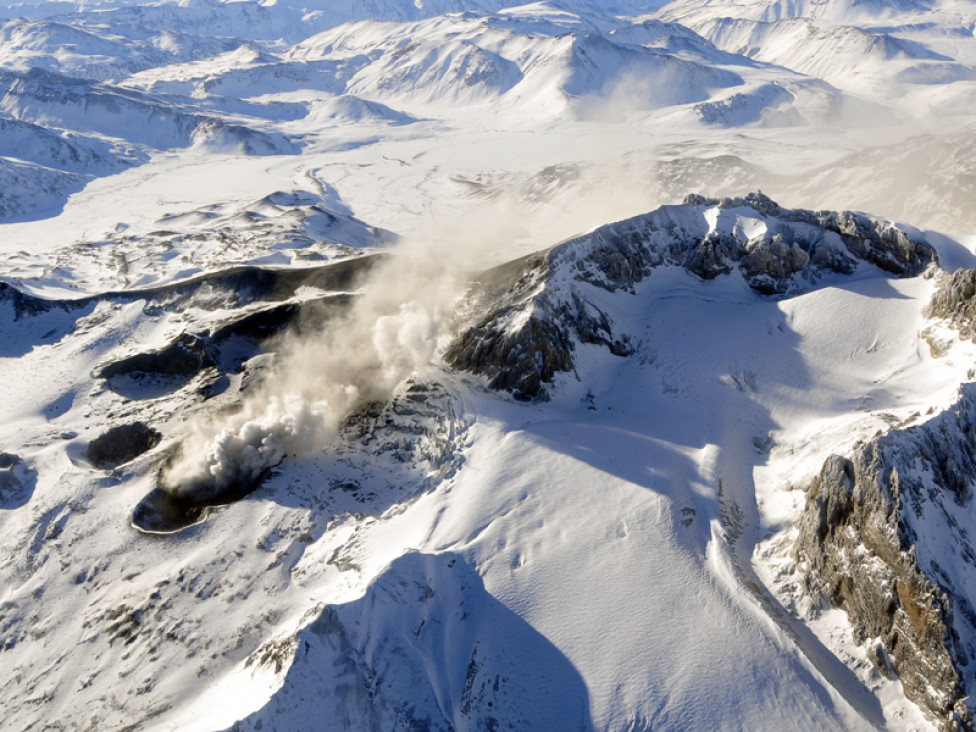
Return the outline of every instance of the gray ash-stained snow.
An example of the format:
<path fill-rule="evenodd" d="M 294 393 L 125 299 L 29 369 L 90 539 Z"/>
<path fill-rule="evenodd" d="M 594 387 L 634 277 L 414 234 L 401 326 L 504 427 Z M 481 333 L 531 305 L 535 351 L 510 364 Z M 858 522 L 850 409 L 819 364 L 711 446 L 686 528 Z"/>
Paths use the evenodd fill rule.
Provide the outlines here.
<path fill-rule="evenodd" d="M 86 457 L 95 467 L 103 469 L 112 469 L 128 462 L 156 446 L 161 440 L 161 434 L 151 427 L 141 422 L 115 426 L 92 441 L 86 451 Z"/>

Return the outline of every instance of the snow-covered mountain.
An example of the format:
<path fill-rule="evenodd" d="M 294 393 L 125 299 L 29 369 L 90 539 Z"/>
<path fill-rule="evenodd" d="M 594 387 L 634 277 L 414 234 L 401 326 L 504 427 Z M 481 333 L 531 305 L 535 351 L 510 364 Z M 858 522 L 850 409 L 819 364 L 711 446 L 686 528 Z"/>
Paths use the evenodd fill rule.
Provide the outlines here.
<path fill-rule="evenodd" d="M 549 1 L 516 6 L 494 0 L 188 0 L 0 4 L 0 380 L 8 385 L 0 412 L 0 683 L 5 729 L 288 730 L 973 730 L 976 648 L 973 517 L 976 328 L 975 5 L 967 0 Z"/>

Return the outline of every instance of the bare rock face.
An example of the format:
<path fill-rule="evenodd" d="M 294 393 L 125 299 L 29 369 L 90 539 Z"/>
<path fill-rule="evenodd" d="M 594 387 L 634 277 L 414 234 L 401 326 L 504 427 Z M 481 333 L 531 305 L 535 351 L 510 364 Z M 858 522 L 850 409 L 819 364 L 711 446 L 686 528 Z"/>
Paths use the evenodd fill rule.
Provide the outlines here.
<path fill-rule="evenodd" d="M 876 445 L 856 454 L 854 461 L 836 455 L 829 458 L 808 492 L 795 559 L 805 568 L 804 582 L 808 592 L 847 612 L 859 645 L 879 640 L 881 649 L 868 656 L 885 676 L 900 676 L 907 696 L 949 729 L 962 727 L 968 720 L 961 681 L 953 660 L 950 607 L 946 595 L 920 571 L 913 549 L 906 545 L 890 483 L 880 475 Z"/>
<path fill-rule="evenodd" d="M 181 334 L 178 338 L 161 350 L 137 354 L 108 365 L 100 371 L 99 376 L 109 380 L 121 376 L 157 376 L 187 379 L 210 364 L 202 338 L 189 334 Z"/>
<path fill-rule="evenodd" d="M 890 223 L 851 212 L 818 212 L 784 209 L 759 192 L 740 199 L 710 199 L 690 195 L 681 206 L 665 206 L 653 212 L 611 224 L 547 250 L 481 274 L 469 293 L 469 312 L 478 314 L 465 320 L 444 356 L 454 367 L 487 376 L 491 387 L 511 391 L 516 398 L 547 398 L 546 387 L 558 373 L 574 371 L 573 355 L 579 343 L 600 344 L 621 357 L 634 352 L 630 334 L 619 332 L 606 308 L 598 305 L 607 292 L 637 293 L 637 287 L 659 267 L 678 267 L 706 281 L 737 272 L 751 288 L 762 295 L 783 296 L 807 290 L 828 274 L 850 274 L 864 261 L 898 276 L 916 276 L 936 261 L 933 247 Z"/>
<path fill-rule="evenodd" d="M 775 283 L 775 293 L 782 294 L 787 291 L 780 285 L 797 273 L 815 274 L 824 270 L 842 273 L 850 273 L 859 261 L 868 262 L 896 276 L 909 277 L 918 275 L 937 260 L 934 249 L 915 234 L 886 221 L 855 212 L 812 211 L 801 209 L 784 209 L 762 193 L 752 193 L 741 199 L 708 199 L 698 196 L 689 196 L 684 203 L 715 206 L 721 210 L 749 207 L 768 220 L 779 221 L 781 225 L 770 227 L 770 237 L 763 236 L 758 240 L 771 256 L 767 258 L 771 265 L 760 270 Z M 750 254 L 757 246 L 755 238 L 742 245 L 740 237 L 733 237 L 736 247 L 731 253 L 732 259 L 739 261 Z M 824 234 L 837 236 L 844 247 L 825 246 Z M 804 263 L 800 251 L 810 258 Z M 815 227 L 819 232 L 812 232 L 806 227 Z"/>
<path fill-rule="evenodd" d="M 473 320 L 449 346 L 444 355 L 445 359 L 457 368 L 489 376 L 491 388 L 510 390 L 518 398 L 531 398 L 541 395 L 543 382 L 551 382 L 556 372 L 572 370 L 571 346 L 567 337 L 548 316 L 546 298 L 535 301 L 541 294 L 550 269 L 548 253 L 541 253 L 482 273 L 471 291 L 472 312 L 485 312 L 484 316 Z"/>
<path fill-rule="evenodd" d="M 809 488 L 794 556 L 809 594 L 845 610 L 855 630 L 855 640 L 873 649 L 869 656 L 883 674 L 900 676 L 907 696 L 944 729 L 974 729 L 966 702 L 976 681 L 976 578 L 974 537 L 968 533 L 976 514 L 972 493 L 976 472 L 976 385 L 968 384 L 955 406 L 920 426 L 893 431 L 862 446 L 849 458 L 831 456 Z"/>
<path fill-rule="evenodd" d="M 535 317 L 528 320 L 523 327 L 512 333 L 494 327 L 495 321 L 487 320 L 471 328 L 452 344 L 446 355 L 449 361 L 456 367 L 489 375 L 491 388 L 508 390 L 518 398 L 533 398 L 543 393 L 543 384 L 551 382 L 557 372 L 573 370 L 572 345 L 565 333 L 551 320 Z M 497 317 L 506 313 L 496 313 Z"/>
<path fill-rule="evenodd" d="M 961 338 L 970 339 L 976 337 L 976 269 L 959 269 L 951 275 L 945 276 L 927 309 L 926 315 L 947 320 L 952 326 L 958 330 Z"/>
<path fill-rule="evenodd" d="M 489 376 L 491 388 L 509 390 L 517 399 L 546 398 L 544 384 L 551 382 L 557 373 L 573 371 L 572 354 L 578 342 L 603 345 L 616 355 L 625 356 L 632 352 L 628 335 L 615 333 L 612 319 L 580 289 L 569 285 L 568 295 L 563 287 L 552 287 L 553 258 L 551 252 L 521 260 L 525 267 L 510 288 L 499 287 L 511 273 L 511 264 L 484 274 L 472 291 L 474 307 L 487 314 L 459 334 L 445 352 L 445 359 L 457 368 Z M 631 283 L 632 268 L 618 251 L 616 269 L 623 283 Z"/>
<path fill-rule="evenodd" d="M 860 447 L 850 458 L 831 456 L 810 488 L 794 555 L 809 593 L 847 612 L 858 640 L 876 650 L 868 654 L 882 672 L 900 676 L 906 693 L 944 729 L 973 729 L 969 699 L 976 683 L 976 537 L 969 532 L 976 520 L 976 383 L 963 385 L 958 402 L 924 424 L 890 432 Z M 976 270 L 962 269 L 943 275 L 926 315 L 943 319 L 965 339 L 976 338 Z M 888 264 L 909 259 L 911 246 L 894 234 L 880 239 L 888 244 Z M 849 221 L 843 224 L 850 231 L 858 227 Z"/>

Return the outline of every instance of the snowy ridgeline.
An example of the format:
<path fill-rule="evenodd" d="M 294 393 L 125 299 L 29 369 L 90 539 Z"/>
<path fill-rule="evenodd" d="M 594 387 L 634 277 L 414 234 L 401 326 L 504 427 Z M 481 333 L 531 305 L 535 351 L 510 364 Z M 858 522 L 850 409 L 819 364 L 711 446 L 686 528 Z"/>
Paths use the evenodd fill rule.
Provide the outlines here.
<path fill-rule="evenodd" d="M 783 128 L 846 125 L 856 128 L 915 115 L 919 95 L 939 89 L 923 102 L 938 119 L 966 121 L 972 110 L 965 91 L 976 76 L 971 48 L 958 40 L 975 17 L 964 6 L 945 1 L 936 26 L 923 22 L 930 5 L 909 3 L 896 9 L 874 3 L 771 3 L 758 15 L 733 4 L 626 2 L 612 4 L 565 0 L 514 7 L 484 2 L 273 3 L 239 2 L 162 3 L 157 5 L 43 3 L 10 5 L 0 26 L 0 177 L 8 193 L 0 203 L 2 220 L 32 220 L 58 214 L 68 198 L 93 180 L 145 162 L 162 151 L 196 150 L 261 156 L 305 153 L 352 126 L 366 135 L 392 125 L 418 124 L 416 133 L 435 137 L 443 124 L 461 127 L 490 117 L 495 128 L 512 130 L 579 121 L 612 125 L 652 118 L 683 129 Z M 969 179 L 967 160 L 933 170 L 930 177 L 953 180 L 938 195 L 950 195 Z M 897 152 L 901 155 L 927 143 L 921 138 Z M 931 156 L 919 153 L 919 166 Z"/>
<path fill-rule="evenodd" d="M 67 197 L 94 179 L 146 161 L 154 152 L 192 147 L 220 153 L 255 155 L 293 155 L 306 148 L 308 136 L 328 127 L 407 124 L 434 111 L 470 106 L 519 111 L 524 118 L 585 114 L 592 103 L 612 114 L 616 95 L 626 109 L 632 101 L 643 110 L 708 100 L 714 91 L 744 83 L 737 73 L 714 67 L 718 50 L 685 29 L 656 23 L 635 27 L 623 38 L 597 30 L 589 15 L 611 20 L 611 16 L 583 2 L 578 14 L 545 11 L 489 17 L 468 14 L 445 19 L 437 9 L 394 4 L 324 8 L 306 15 L 284 4 L 268 6 L 244 2 L 225 4 L 139 6 L 65 13 L 49 19 L 11 18 L 0 25 L 0 142 L 6 195 L 0 214 L 7 220 L 56 214 Z M 754 116 L 774 102 L 766 91 L 744 114 Z M 432 18 L 421 25 L 384 23 L 366 18 L 397 20 Z M 667 41 L 675 34 L 690 41 L 680 45 L 668 53 Z M 774 103 L 793 99 L 784 89 Z M 654 79 L 655 83 L 633 84 L 635 78 Z"/>
<path fill-rule="evenodd" d="M 494 387 L 508 389 L 521 398 L 545 396 L 545 386 L 559 372 L 572 371 L 574 341 L 606 345 L 614 355 L 625 356 L 633 351 L 632 335 L 615 328 L 612 318 L 596 304 L 603 298 L 593 289 L 632 292 L 659 266 L 681 267 L 706 281 L 735 272 L 753 290 L 764 295 L 795 295 L 812 288 L 828 274 L 851 274 L 865 261 L 897 276 L 915 277 L 936 263 L 935 250 L 917 233 L 860 214 L 783 209 L 762 194 L 752 194 L 743 199 L 712 200 L 690 195 L 683 206 L 666 206 L 654 212 L 604 227 L 523 262 L 526 272 L 507 265 L 486 276 L 475 292 L 482 301 L 472 309 L 488 313 L 449 347 L 445 358 L 456 367 L 488 375 Z"/>

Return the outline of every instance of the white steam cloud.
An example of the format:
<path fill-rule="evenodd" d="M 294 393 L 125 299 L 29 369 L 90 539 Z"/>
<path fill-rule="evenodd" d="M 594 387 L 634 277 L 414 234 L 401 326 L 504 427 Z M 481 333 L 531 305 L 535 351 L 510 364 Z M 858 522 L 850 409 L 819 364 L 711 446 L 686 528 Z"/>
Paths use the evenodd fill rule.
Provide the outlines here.
<path fill-rule="evenodd" d="M 246 391 L 239 412 L 218 422 L 209 413 L 193 422 L 179 454 L 166 470 L 159 485 L 169 493 L 202 501 L 231 497 L 251 487 L 264 471 L 289 455 L 309 454 L 326 449 L 337 437 L 344 418 L 367 402 L 388 400 L 399 383 L 435 359 L 469 274 L 552 244 L 565 237 L 620 218 L 650 210 L 660 202 L 648 195 L 649 169 L 645 166 L 614 165 L 612 170 L 594 165 L 580 168 L 565 182 L 541 175 L 548 185 L 540 196 L 532 180 L 501 187 L 490 199 L 481 198 L 459 203 L 456 214 L 428 224 L 393 249 L 386 260 L 376 267 L 346 315 L 329 322 L 320 334 L 285 337 L 279 342 L 274 367 L 255 387 Z"/>
<path fill-rule="evenodd" d="M 252 486 L 262 472 L 291 454 L 307 454 L 323 448 L 336 438 L 343 418 L 365 402 L 388 399 L 399 382 L 433 359 L 442 325 L 452 312 L 459 280 L 436 261 L 433 248 L 407 243 L 380 264 L 348 314 L 329 323 L 319 335 L 282 339 L 275 367 L 252 391 L 246 392 L 240 411 L 216 426 L 207 417 L 194 422 L 177 458 L 167 469 L 160 485 L 170 493 L 203 501 L 241 492 Z"/>

